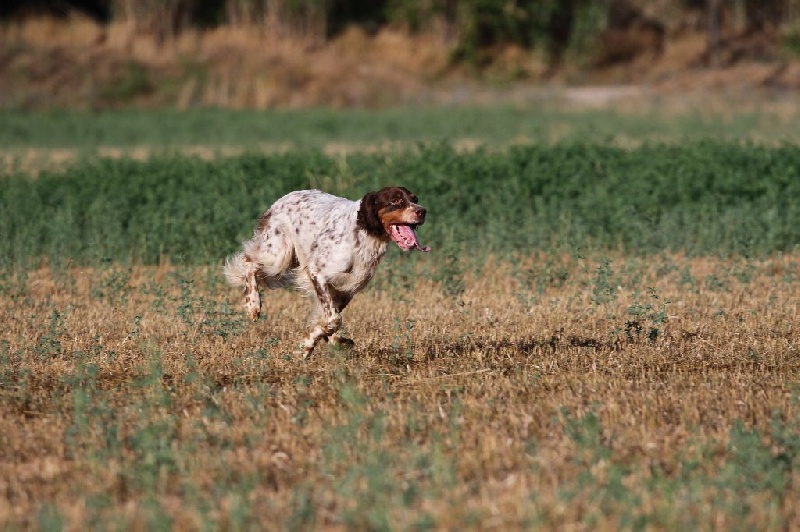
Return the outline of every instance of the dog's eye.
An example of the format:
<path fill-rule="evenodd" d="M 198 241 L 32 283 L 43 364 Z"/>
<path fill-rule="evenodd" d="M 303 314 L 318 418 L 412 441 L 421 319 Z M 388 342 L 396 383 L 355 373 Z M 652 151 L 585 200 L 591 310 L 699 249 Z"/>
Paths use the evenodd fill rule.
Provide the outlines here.
<path fill-rule="evenodd" d="M 399 198 L 394 198 L 391 202 L 392 205 L 398 205 L 402 204 L 403 201 L 402 198 L 397 197 Z"/>

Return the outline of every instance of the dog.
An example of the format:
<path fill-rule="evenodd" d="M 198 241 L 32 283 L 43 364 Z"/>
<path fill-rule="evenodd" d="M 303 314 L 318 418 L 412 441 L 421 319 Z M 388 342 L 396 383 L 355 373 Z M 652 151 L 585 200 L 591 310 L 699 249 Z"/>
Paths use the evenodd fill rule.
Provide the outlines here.
<path fill-rule="evenodd" d="M 315 300 L 311 331 L 303 343 L 303 358 L 309 357 L 320 340 L 351 348 L 355 342 L 339 334 L 343 324 L 341 314 L 356 293 L 363 289 L 372 278 L 391 241 L 404 251 L 418 250 L 429 253 L 430 247 L 420 245 L 415 230 L 425 222 L 427 210 L 418 203 L 418 199 L 408 188 L 393 186 L 365 194 L 360 200 L 353 201 L 317 190 L 305 190 L 292 192 L 278 199 L 259 219 L 252 239 L 243 243 L 243 250 L 227 258 L 222 272 L 233 287 L 243 287 L 245 313 L 255 322 L 261 311 L 260 288 L 275 289 L 294 285 Z"/>

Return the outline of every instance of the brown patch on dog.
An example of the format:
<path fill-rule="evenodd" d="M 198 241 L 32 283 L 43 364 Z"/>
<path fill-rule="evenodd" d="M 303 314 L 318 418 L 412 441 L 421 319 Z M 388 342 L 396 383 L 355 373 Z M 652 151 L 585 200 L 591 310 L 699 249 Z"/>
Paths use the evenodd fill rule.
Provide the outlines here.
<path fill-rule="evenodd" d="M 269 222 L 272 213 L 268 210 L 260 217 L 258 222 L 256 232 L 263 232 L 267 226 Z"/>
<path fill-rule="evenodd" d="M 362 200 L 357 219 L 358 226 L 374 236 L 384 239 L 388 239 L 388 227 L 393 224 L 419 224 L 424 223 L 426 211 L 423 206 L 417 205 L 418 198 L 411 191 L 404 187 L 386 187 L 378 191 L 366 194 Z"/>

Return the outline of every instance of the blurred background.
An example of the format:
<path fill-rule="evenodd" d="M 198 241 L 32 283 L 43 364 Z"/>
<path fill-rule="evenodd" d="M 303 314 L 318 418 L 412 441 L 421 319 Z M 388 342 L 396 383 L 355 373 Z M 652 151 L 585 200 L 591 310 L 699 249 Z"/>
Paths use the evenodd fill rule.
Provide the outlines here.
<path fill-rule="evenodd" d="M 0 4 L 0 109 L 156 107 L 296 108 L 317 106 L 374 108 L 411 104 L 444 104 L 536 98 L 548 91 L 579 88 L 574 99 L 590 103 L 627 97 L 634 91 L 663 94 L 715 91 L 793 97 L 800 83 L 800 0 L 136 0 L 6 0 Z"/>

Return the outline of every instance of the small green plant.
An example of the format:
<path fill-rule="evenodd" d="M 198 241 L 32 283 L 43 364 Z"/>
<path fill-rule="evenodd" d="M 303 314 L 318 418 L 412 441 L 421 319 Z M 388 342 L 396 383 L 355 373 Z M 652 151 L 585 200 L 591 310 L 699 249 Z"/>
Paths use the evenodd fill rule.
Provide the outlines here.
<path fill-rule="evenodd" d="M 37 342 L 35 349 L 36 355 L 43 359 L 52 358 L 58 356 L 62 353 L 62 347 L 60 339 L 64 329 L 62 312 L 57 309 L 52 309 L 50 316 L 49 325 L 47 331 L 41 335 Z"/>
<path fill-rule="evenodd" d="M 236 309 L 232 308 L 228 302 L 218 303 L 214 301 L 201 298 L 198 304 L 200 308 L 198 310 L 202 315 L 202 319 L 200 323 L 200 329 L 213 335 L 225 339 L 232 335 L 237 334 L 244 329 L 246 325 L 246 321 L 243 313 Z"/>
<path fill-rule="evenodd" d="M 614 271 L 611 267 L 611 261 L 605 258 L 595 271 L 595 276 L 592 282 L 592 303 L 596 305 L 601 305 L 612 302 L 616 299 L 617 295 L 616 282 L 614 276 Z"/>
<path fill-rule="evenodd" d="M 138 380 L 134 393 L 138 400 L 137 411 L 139 415 L 134 427 L 124 438 L 124 444 L 131 458 L 127 469 L 122 473 L 130 484 L 153 493 L 159 493 L 168 490 L 167 480 L 178 469 L 175 442 L 178 438 L 178 431 L 177 419 L 171 413 L 172 396 L 162 382 L 164 375 L 161 350 L 148 341 L 143 347 L 148 359 L 144 373 Z"/>
<path fill-rule="evenodd" d="M 317 513 L 316 509 L 318 505 L 314 499 L 314 487 L 308 483 L 301 483 L 293 489 L 290 506 L 292 510 L 287 522 L 287 528 L 291 530 L 310 529 L 314 529 L 317 522 Z"/>
<path fill-rule="evenodd" d="M 138 315 L 134 316 L 133 323 L 131 329 L 126 336 L 126 340 L 131 339 L 135 340 L 139 337 L 141 330 L 142 315 Z"/>
<path fill-rule="evenodd" d="M 101 277 L 98 283 L 92 285 L 92 297 L 105 299 L 116 305 L 122 306 L 126 305 L 132 289 L 130 285 L 131 275 L 131 269 L 114 267 L 111 261 L 105 261 L 100 272 Z"/>
<path fill-rule="evenodd" d="M 729 441 L 727 447 L 727 459 L 720 472 L 718 479 L 718 489 L 723 492 L 767 493 L 775 497 L 781 497 L 786 489 L 793 471 L 798 464 L 795 452 L 799 448 L 796 428 L 774 416 L 772 423 L 772 432 L 769 443 L 765 442 L 764 435 L 755 430 L 747 428 L 741 421 L 737 421 L 729 432 Z M 744 509 L 734 509 L 740 511 Z"/>
<path fill-rule="evenodd" d="M 747 284 L 751 283 L 757 274 L 757 270 L 755 266 L 749 261 L 741 266 L 736 266 L 732 268 L 731 273 L 734 278 L 741 284 Z"/>
<path fill-rule="evenodd" d="M 166 306 L 167 296 L 165 288 L 162 284 L 157 282 L 151 278 L 141 289 L 141 293 L 152 296 L 151 309 L 155 312 L 161 314 L 165 313 L 167 311 Z"/>
<path fill-rule="evenodd" d="M 190 326 L 195 323 L 195 311 L 196 299 L 193 295 L 193 280 L 177 271 L 171 274 L 174 280 L 178 285 L 180 289 L 180 297 L 178 301 L 177 313 L 185 325 Z"/>
<path fill-rule="evenodd" d="M 648 341 L 653 342 L 663 335 L 663 328 L 667 321 L 667 305 L 671 302 L 665 301 L 659 305 L 660 299 L 655 288 L 649 286 L 648 291 L 649 300 L 644 303 L 635 303 L 628 308 L 627 314 L 633 318 L 625 322 L 625 333 L 628 341 L 634 341 L 639 339 L 644 334 Z"/>

